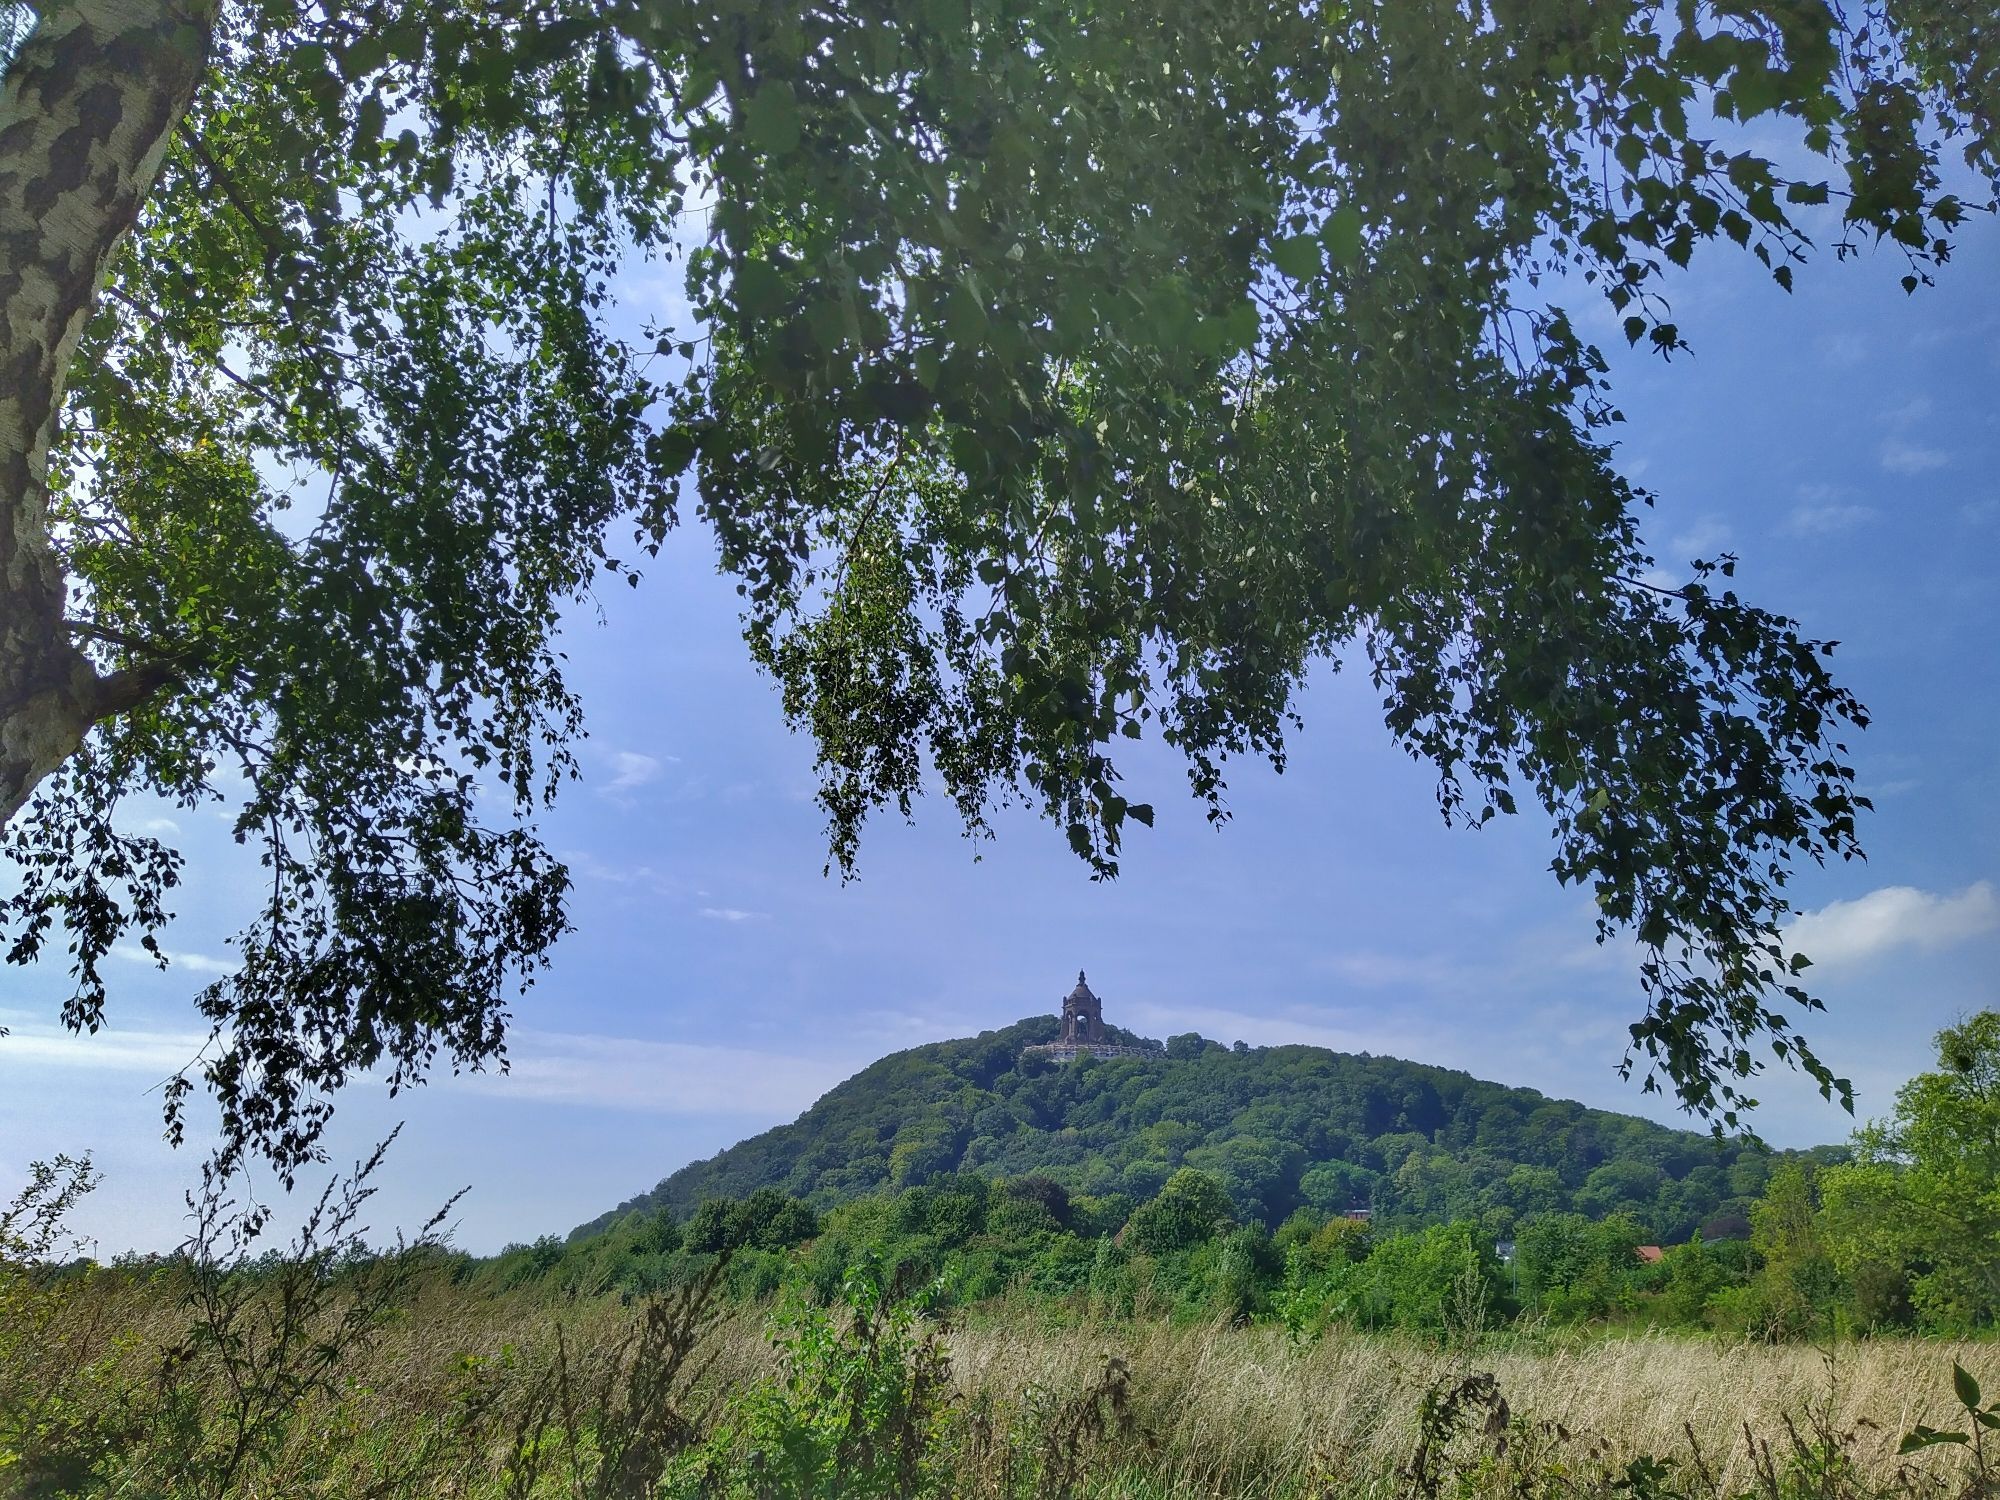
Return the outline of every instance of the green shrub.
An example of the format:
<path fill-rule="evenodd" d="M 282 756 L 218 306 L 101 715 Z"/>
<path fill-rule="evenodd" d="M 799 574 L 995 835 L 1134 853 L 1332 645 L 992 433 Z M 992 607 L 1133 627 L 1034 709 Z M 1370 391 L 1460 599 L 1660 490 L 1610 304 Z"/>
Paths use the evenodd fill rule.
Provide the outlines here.
<path fill-rule="evenodd" d="M 826 1310 L 797 1295 L 787 1297 L 772 1320 L 772 1341 L 780 1356 L 781 1372 L 735 1397 L 708 1443 L 680 1463 L 669 1480 L 668 1493 L 693 1497 L 756 1496 L 760 1500 L 787 1500 L 836 1494 L 858 1500 L 927 1494 L 940 1477 L 941 1449 L 951 1388 L 950 1366 L 939 1329 L 925 1319 L 939 1288 L 901 1299 L 889 1295 L 882 1264 L 866 1260 L 847 1275 L 841 1305 Z"/>
<path fill-rule="evenodd" d="M 1185 1251 L 1206 1242 L 1234 1220 L 1236 1210 L 1219 1178 L 1193 1168 L 1181 1168 L 1167 1181 L 1157 1196 L 1134 1212 L 1127 1225 L 1127 1238 L 1134 1249 L 1156 1256 Z"/>

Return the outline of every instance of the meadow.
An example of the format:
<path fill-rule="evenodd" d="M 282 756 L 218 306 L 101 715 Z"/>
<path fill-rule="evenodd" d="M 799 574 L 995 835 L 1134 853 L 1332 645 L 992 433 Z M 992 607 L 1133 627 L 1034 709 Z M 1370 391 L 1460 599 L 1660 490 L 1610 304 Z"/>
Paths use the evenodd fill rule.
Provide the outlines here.
<path fill-rule="evenodd" d="M 1274 1325 L 1102 1317 L 1081 1300 L 1001 1299 L 946 1316 L 857 1275 L 830 1308 L 793 1295 L 756 1307 L 722 1297 L 719 1277 L 638 1299 L 478 1291 L 424 1250 L 336 1268 L 301 1260 L 213 1274 L 189 1266 L 9 1274 L 0 1292 L 0 1488 L 8 1496 L 310 1496 L 617 1497 L 718 1495 L 1604 1497 L 1670 1500 L 1852 1500 L 1885 1496 L 1986 1497 L 1999 1493 L 1990 1441 L 2000 1416 L 1967 1413 L 1968 1383 L 2000 1391 L 2000 1345 L 1897 1337 L 1808 1346 L 1658 1332 L 1630 1335 L 1523 1324 L 1430 1337 L 1340 1329 L 1303 1341 Z M 1923 1427 L 1973 1438 L 1899 1452 Z"/>
<path fill-rule="evenodd" d="M 631 1206 L 602 1223 L 475 1258 L 447 1244 L 450 1203 L 406 1242 L 370 1245 L 363 1221 L 388 1144 L 327 1186 L 284 1249 L 271 1248 L 270 1213 L 216 1173 L 190 1198 L 191 1234 L 180 1252 L 99 1263 L 77 1257 L 64 1218 L 97 1179 L 89 1161 L 44 1162 L 0 1220 L 0 1497 L 462 1497 L 466 1500 L 667 1500 L 671 1497 L 1349 1497 L 1399 1500 L 2000 1500 L 2000 1259 L 1989 1223 L 2000 1013 L 1987 1012 L 1941 1038 L 1946 1066 L 1902 1090 L 1895 1120 L 1860 1131 L 1850 1152 L 1775 1159 L 1737 1206 L 1743 1235 L 1648 1246 L 1633 1212 L 1424 1221 L 1291 1208 L 1274 1232 L 1219 1174 L 1182 1166 L 1146 1201 L 1072 1191 L 1050 1176 L 949 1173 L 820 1208 L 766 1185 L 741 1198 L 704 1197 L 683 1220 L 667 1205 Z"/>

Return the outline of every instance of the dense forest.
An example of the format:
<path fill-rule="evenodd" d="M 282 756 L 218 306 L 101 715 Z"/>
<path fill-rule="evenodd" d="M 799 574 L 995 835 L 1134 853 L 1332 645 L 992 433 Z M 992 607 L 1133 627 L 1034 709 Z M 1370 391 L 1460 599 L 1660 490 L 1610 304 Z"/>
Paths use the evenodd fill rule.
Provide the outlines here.
<path fill-rule="evenodd" d="M 826 1094 L 798 1119 L 675 1172 L 652 1190 L 576 1231 L 598 1233 L 629 1212 L 663 1208 L 684 1219 L 704 1201 L 772 1189 L 822 1210 L 864 1195 L 921 1186 L 947 1175 L 1047 1178 L 1080 1198 L 1138 1204 L 1153 1199 L 1178 1169 L 1191 1166 L 1218 1179 L 1241 1219 L 1276 1226 L 1301 1207 L 1335 1215 L 1367 1207 L 1379 1227 L 1413 1227 L 1450 1220 L 1476 1221 L 1489 1239 L 1507 1238 L 1526 1217 L 1554 1213 L 1627 1217 L 1650 1242 L 1678 1243 L 1705 1226 L 1710 1239 L 1748 1232 L 1743 1210 L 1762 1190 L 1778 1157 L 1754 1145 L 1661 1125 L 1407 1061 L 1305 1046 L 1231 1047 L 1191 1034 L 1171 1038 L 1156 1056 L 1055 1060 L 1022 1052 L 1055 1036 L 1056 1019 L 1043 1015 L 973 1037 L 922 1046 L 883 1058 Z"/>
<path fill-rule="evenodd" d="M 1301 1337 L 1337 1324 L 1434 1332 L 1509 1316 L 1710 1328 L 1777 1340 L 1906 1328 L 1969 1334 L 2000 1321 L 2000 1013 L 1987 1011 L 1938 1034 L 1938 1068 L 1907 1083 L 1890 1118 L 1863 1126 L 1847 1145 L 1780 1154 L 1481 1083 L 1460 1073 L 1309 1048 L 1237 1049 L 1180 1036 L 1159 1056 L 1055 1061 L 1018 1052 L 1049 1029 L 1043 1021 L 889 1057 L 829 1094 L 803 1118 L 669 1178 L 656 1196 L 570 1238 L 514 1247 L 462 1273 L 499 1291 L 538 1283 L 569 1295 L 642 1294 L 689 1283 L 722 1258 L 732 1293 L 762 1299 L 791 1282 L 823 1304 L 837 1299 L 857 1268 L 962 1304 L 1011 1295 L 1075 1300 L 1097 1315 L 1279 1320 Z"/>

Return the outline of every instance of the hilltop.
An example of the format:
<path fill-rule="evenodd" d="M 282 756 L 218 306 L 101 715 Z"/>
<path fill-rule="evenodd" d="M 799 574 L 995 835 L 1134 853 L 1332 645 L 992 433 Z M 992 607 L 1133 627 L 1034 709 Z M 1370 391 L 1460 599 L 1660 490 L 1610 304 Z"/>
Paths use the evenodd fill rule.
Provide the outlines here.
<path fill-rule="evenodd" d="M 1683 1240 L 1704 1221 L 1732 1220 L 1763 1185 L 1774 1157 L 1764 1150 L 1419 1063 L 1308 1046 L 1230 1047 L 1193 1035 L 1175 1036 L 1153 1052 L 1070 1059 L 1023 1051 L 1058 1039 L 1062 1022 L 1043 1014 L 974 1037 L 931 1043 L 886 1056 L 829 1091 L 799 1118 L 689 1165 L 575 1233 L 592 1234 L 634 1209 L 666 1209 L 683 1220 L 706 1198 L 740 1198 L 767 1187 L 822 1207 L 960 1172 L 996 1178 L 1043 1174 L 1074 1192 L 1146 1200 L 1183 1164 L 1212 1172 L 1225 1183 L 1240 1214 L 1275 1225 L 1300 1205 L 1336 1213 L 1363 1206 L 1390 1224 L 1488 1216 L 1500 1227 L 1537 1212 L 1628 1213 L 1662 1243 Z M 1106 1025 L 1103 1040 L 1137 1048 L 1145 1039 Z"/>

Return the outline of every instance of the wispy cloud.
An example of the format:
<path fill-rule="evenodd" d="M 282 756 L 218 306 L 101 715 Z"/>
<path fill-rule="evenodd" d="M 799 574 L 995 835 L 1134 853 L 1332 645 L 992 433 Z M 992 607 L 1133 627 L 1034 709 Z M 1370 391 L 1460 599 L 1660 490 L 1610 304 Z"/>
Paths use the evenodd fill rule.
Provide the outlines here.
<path fill-rule="evenodd" d="M 232 975 L 240 970 L 241 964 L 236 960 L 216 957 L 192 951 L 162 950 L 169 967 L 179 967 L 191 973 L 213 976 Z M 114 956 L 128 962 L 158 966 L 155 956 L 136 944 L 117 944 L 112 950 Z"/>
<path fill-rule="evenodd" d="M 508 1034 L 509 1070 L 438 1077 L 435 1084 L 519 1100 L 667 1114 L 783 1117 L 800 1112 L 852 1071 L 851 1060 L 806 1058 L 738 1048 L 514 1028 Z M 107 1028 L 85 1036 L 17 1011 L 0 1011 L 8 1035 L 0 1038 L 0 1088 L 16 1067 L 82 1069 L 165 1078 L 186 1066 L 210 1042 L 207 1032 Z"/>
<path fill-rule="evenodd" d="M 672 896 L 685 894 L 685 883 L 678 881 L 649 865 L 620 865 L 603 859 L 587 849 L 573 848 L 558 851 L 560 857 L 573 875 L 579 878 L 613 885 L 637 887 L 656 895 Z"/>
<path fill-rule="evenodd" d="M 81 1068 L 142 1073 L 157 1079 L 175 1073 L 197 1056 L 210 1039 L 204 1031 L 128 1031 L 110 1023 L 96 1033 L 78 1034 L 65 1027 L 15 1011 L 0 1011 L 0 1022 L 10 1033 L 0 1039 L 0 1078 L 16 1065 L 28 1063 L 38 1068 Z"/>
<path fill-rule="evenodd" d="M 1891 429 L 1905 429 L 1930 416 L 1934 408 L 1934 403 L 1928 395 L 1918 395 L 1883 413 L 1883 420 Z"/>
<path fill-rule="evenodd" d="M 665 765 L 660 758 L 632 751 L 613 751 L 609 757 L 613 774 L 602 789 L 607 795 L 618 795 L 630 792 L 657 780 Z"/>
<path fill-rule="evenodd" d="M 1733 532 L 1727 523 L 1714 516 L 1704 516 L 1696 520 L 1680 532 L 1667 540 L 1666 550 L 1676 558 L 1708 557 L 1727 548 L 1733 537 Z"/>
<path fill-rule="evenodd" d="M 1786 932 L 1787 943 L 1823 967 L 1861 962 L 1902 947 L 1934 952 L 2000 928 L 2000 894 L 1990 882 L 1981 881 L 1954 895 L 1943 895 L 1907 886 L 1884 887 L 1852 900 L 1837 902 L 1801 915 Z"/>
<path fill-rule="evenodd" d="M 730 923 L 740 923 L 768 919 L 770 913 L 730 907 L 719 907 L 707 906 L 699 909 L 698 915 L 705 919 Z"/>
<path fill-rule="evenodd" d="M 1876 517 L 1875 509 L 1847 498 L 1847 492 L 1828 485 L 1806 485 L 1799 488 L 1799 501 L 1787 518 L 1782 530 L 1794 536 L 1827 536 L 1850 530 Z"/>
<path fill-rule="evenodd" d="M 1883 445 L 1880 457 L 1881 467 L 1892 473 L 1913 475 L 1945 467 L 1950 461 L 1950 455 L 1943 450 L 1895 440 Z"/>
<path fill-rule="evenodd" d="M 180 825 L 172 818 L 160 816 L 137 819 L 130 826 L 132 832 L 155 837 L 177 835 L 181 832 Z"/>
<path fill-rule="evenodd" d="M 782 1117 L 802 1111 L 851 1071 L 847 1063 L 736 1048 L 520 1029 L 509 1034 L 510 1071 L 460 1075 L 455 1085 L 514 1099 L 676 1115 L 721 1115 Z"/>

